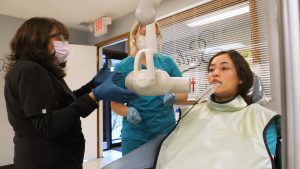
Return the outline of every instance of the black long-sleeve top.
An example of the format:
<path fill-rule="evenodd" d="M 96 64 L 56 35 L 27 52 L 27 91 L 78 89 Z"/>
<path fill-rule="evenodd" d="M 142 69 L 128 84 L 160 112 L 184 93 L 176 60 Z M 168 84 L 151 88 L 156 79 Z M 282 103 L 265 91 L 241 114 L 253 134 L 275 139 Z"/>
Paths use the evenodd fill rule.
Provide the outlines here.
<path fill-rule="evenodd" d="M 14 140 L 15 146 L 15 158 L 14 156 L 15 167 L 24 169 L 29 168 L 57 168 L 56 165 L 64 163 L 62 168 L 81 168 L 84 150 L 84 138 L 82 133 L 80 117 L 86 117 L 98 107 L 98 104 L 88 96 L 93 86 L 91 82 L 76 91 L 72 92 L 63 79 L 58 78 L 42 66 L 36 62 L 23 59 L 17 61 L 14 67 L 7 75 L 5 81 L 5 97 L 9 122 L 12 126 L 15 132 L 15 136 Z"/>

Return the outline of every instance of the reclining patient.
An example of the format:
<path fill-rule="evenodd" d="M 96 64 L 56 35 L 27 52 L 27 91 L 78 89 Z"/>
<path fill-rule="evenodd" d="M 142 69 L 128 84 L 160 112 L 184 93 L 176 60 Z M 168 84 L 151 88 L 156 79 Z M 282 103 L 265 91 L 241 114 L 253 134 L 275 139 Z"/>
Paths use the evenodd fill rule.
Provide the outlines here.
<path fill-rule="evenodd" d="M 274 167 L 273 159 L 275 155 L 277 138 L 280 133 L 278 129 L 280 115 L 256 103 L 252 103 L 252 98 L 247 94 L 253 83 L 253 75 L 248 64 L 242 56 L 234 50 L 219 52 L 212 57 L 208 65 L 208 80 L 210 84 L 219 84 L 219 86 L 207 101 L 182 110 L 186 115 L 182 118 L 174 131 L 163 141 L 156 164 L 156 169 L 194 169 L 198 168 L 205 169 L 270 169 Z"/>

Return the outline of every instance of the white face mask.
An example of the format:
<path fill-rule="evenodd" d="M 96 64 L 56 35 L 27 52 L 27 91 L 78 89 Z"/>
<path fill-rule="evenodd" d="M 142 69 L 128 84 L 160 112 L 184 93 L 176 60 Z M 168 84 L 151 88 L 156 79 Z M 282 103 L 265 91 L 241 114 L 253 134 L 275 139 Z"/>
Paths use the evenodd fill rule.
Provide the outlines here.
<path fill-rule="evenodd" d="M 142 35 L 141 34 L 138 38 L 137 45 L 139 49 L 146 49 L 146 37 Z"/>
<path fill-rule="evenodd" d="M 140 35 L 137 42 L 137 45 L 139 49 L 146 49 L 147 48 L 146 45 L 146 37 L 142 35 Z M 156 37 L 157 43 L 159 47 L 160 48 L 161 48 L 162 42 L 162 40 L 161 39 L 157 37 L 157 39 Z"/>
<path fill-rule="evenodd" d="M 70 50 L 69 48 L 68 41 L 54 41 L 53 44 L 54 46 L 55 56 L 57 59 L 58 64 L 63 63 L 65 61 L 69 54 L 69 50 Z"/>

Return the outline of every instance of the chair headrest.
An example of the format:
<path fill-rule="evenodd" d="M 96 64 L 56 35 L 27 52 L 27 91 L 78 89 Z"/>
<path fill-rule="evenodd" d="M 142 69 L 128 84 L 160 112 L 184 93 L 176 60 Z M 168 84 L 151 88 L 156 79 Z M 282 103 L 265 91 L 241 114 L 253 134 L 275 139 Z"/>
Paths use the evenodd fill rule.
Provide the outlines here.
<path fill-rule="evenodd" d="M 253 102 L 256 103 L 262 104 L 266 104 L 268 101 L 265 95 L 263 83 L 260 77 L 258 76 L 253 72 L 253 79 L 254 77 L 253 82 L 252 91 L 250 93 L 252 96 Z"/>

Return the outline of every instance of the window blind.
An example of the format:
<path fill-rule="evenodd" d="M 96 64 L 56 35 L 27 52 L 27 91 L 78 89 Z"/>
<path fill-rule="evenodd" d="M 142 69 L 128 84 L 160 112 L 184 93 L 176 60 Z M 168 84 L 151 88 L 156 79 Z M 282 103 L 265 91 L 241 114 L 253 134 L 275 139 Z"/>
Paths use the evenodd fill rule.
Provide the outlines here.
<path fill-rule="evenodd" d="M 269 101 L 271 99 L 270 66 L 269 58 L 270 54 L 268 40 L 269 33 L 267 28 L 266 13 L 263 1 L 257 0 L 213 0 L 206 3 L 167 17 L 159 20 L 163 37 L 162 53 L 170 55 L 177 64 L 184 76 L 193 78 L 196 82 L 195 87 L 195 91 L 188 96 L 195 99 L 204 89 L 208 87 L 207 74 L 207 65 L 209 60 L 213 55 L 222 50 L 228 50 L 232 49 L 236 50 L 242 54 L 248 62 L 251 68 L 262 80 L 266 97 Z"/>

